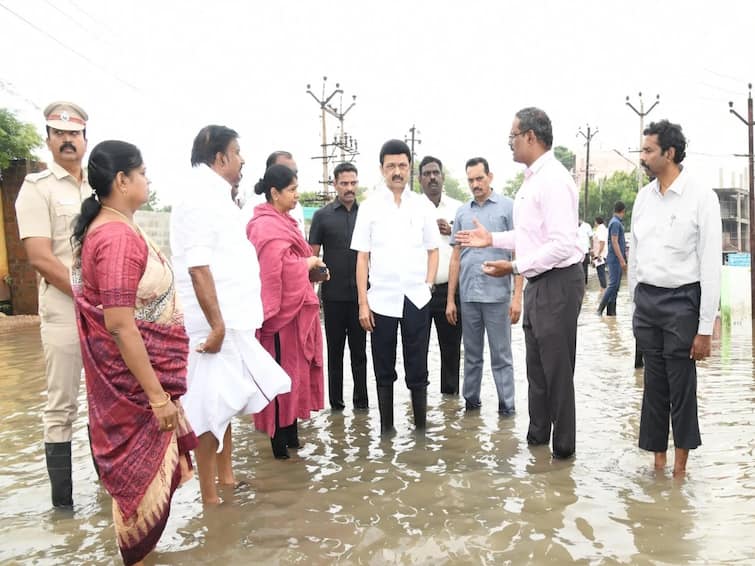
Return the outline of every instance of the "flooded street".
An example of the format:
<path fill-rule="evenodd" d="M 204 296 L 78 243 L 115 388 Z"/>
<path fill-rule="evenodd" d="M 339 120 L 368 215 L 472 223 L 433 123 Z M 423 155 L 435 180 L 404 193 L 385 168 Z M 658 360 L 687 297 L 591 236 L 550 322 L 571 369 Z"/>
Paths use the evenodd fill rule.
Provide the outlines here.
<path fill-rule="evenodd" d="M 234 421 L 236 477 L 247 485 L 223 494 L 225 502 L 216 509 L 202 509 L 196 478 L 177 491 L 166 531 L 152 558 L 152 564 L 509 564 L 694 564 L 755 563 L 755 386 L 749 323 L 724 330 L 711 359 L 698 365 L 699 410 L 703 445 L 690 454 L 687 479 L 682 482 L 652 471 L 652 456 L 637 447 L 643 373 L 633 369 L 634 349 L 626 287 L 621 290 L 616 320 L 596 317 L 597 284 L 591 279 L 580 320 L 575 383 L 577 396 L 577 453 L 573 462 L 552 461 L 548 447 L 529 448 L 525 440 L 528 422 L 523 333 L 519 324 L 513 329 L 517 415 L 500 419 L 487 357 L 481 411 L 466 416 L 462 397 L 442 397 L 439 392 L 439 358 L 435 336 L 431 342 L 427 437 L 414 437 L 409 395 L 401 378 L 396 387 L 396 437 L 381 442 L 374 382 L 370 365 L 370 414 L 325 410 L 299 428 L 303 447 L 288 461 L 273 460 L 269 440 L 241 419 Z M 43 362 L 37 327 L 0 335 L 0 374 L 2 426 L 0 430 L 0 509 L 0 564 L 120 564 L 111 518 L 110 499 L 97 482 L 87 446 L 84 383 L 74 437 L 74 513 L 52 511 L 44 459 L 41 413 L 45 400 Z M 344 396 L 350 406 L 351 379 L 347 376 Z"/>

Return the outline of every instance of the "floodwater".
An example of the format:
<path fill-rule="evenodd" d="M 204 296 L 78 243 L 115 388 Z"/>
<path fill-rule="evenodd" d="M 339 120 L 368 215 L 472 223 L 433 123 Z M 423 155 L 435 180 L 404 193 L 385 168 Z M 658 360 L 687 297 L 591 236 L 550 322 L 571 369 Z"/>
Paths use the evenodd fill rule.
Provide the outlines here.
<path fill-rule="evenodd" d="M 439 395 L 437 343 L 431 342 L 431 379 L 427 437 L 417 439 L 412 431 L 410 398 L 403 384 L 396 388 L 396 437 L 381 442 L 373 385 L 370 414 L 323 411 L 301 426 L 302 449 L 288 461 L 273 460 L 268 440 L 242 419 L 234 423 L 236 476 L 248 485 L 224 493 L 225 502 L 217 508 L 203 509 L 196 479 L 177 491 L 168 526 L 152 558 L 151 564 L 434 564 L 696 564 L 755 563 L 755 389 L 750 327 L 740 324 L 724 331 L 712 359 L 699 365 L 699 401 L 703 446 L 691 453 L 686 481 L 652 472 L 652 457 L 636 448 L 643 376 L 632 368 L 634 349 L 626 290 L 621 291 L 618 316 L 614 321 L 594 315 L 598 291 L 591 279 L 580 322 L 576 381 L 577 401 L 577 455 L 572 462 L 552 461 L 547 447 L 529 448 L 526 443 L 527 415 L 523 336 L 520 325 L 513 331 L 518 413 L 512 418 L 499 418 L 492 377 L 485 373 L 482 411 L 466 416 L 462 398 Z M 84 394 L 74 436 L 74 513 L 51 510 L 44 460 L 40 414 L 44 401 L 43 364 L 36 327 L 0 336 L 0 462 L 0 564 L 120 564 L 111 523 L 110 499 L 96 481 L 86 442 Z M 352 394 L 347 377 L 346 400 Z"/>

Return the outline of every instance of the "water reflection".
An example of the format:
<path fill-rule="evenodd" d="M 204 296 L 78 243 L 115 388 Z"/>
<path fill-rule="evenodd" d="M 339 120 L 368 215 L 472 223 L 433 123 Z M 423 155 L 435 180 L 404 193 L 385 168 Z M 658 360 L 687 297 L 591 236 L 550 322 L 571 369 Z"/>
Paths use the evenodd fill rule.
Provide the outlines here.
<path fill-rule="evenodd" d="M 396 436 L 381 441 L 374 393 L 370 412 L 323 412 L 300 426 L 301 447 L 289 461 L 273 460 L 268 439 L 240 420 L 234 425 L 235 468 L 244 485 L 222 492 L 224 503 L 217 508 L 202 509 L 196 479 L 177 491 L 169 524 L 153 560 L 160 564 L 456 564 L 500 563 L 523 564 L 625 564 L 755 562 L 755 465 L 753 455 L 755 386 L 749 324 L 723 328 L 718 353 L 699 368 L 699 402 L 703 445 L 690 456 L 687 480 L 681 483 L 651 470 L 651 457 L 636 448 L 643 374 L 633 369 L 634 346 L 625 289 L 620 296 L 619 315 L 615 320 L 595 316 L 597 290 L 591 281 L 580 320 L 577 366 L 577 456 L 572 462 L 551 461 L 549 448 L 526 446 L 527 410 L 522 329 L 513 331 L 517 414 L 510 418 L 499 418 L 492 376 L 484 375 L 481 412 L 465 414 L 461 398 L 440 396 L 437 374 L 431 377 L 427 434 L 415 436 L 408 393 L 400 381 L 396 389 Z M 43 369 L 37 329 L 0 335 L 0 375 L 2 423 L 0 453 L 4 466 L 0 479 L 0 562 L 42 564 L 119 563 L 111 525 L 110 500 L 96 481 L 86 445 L 84 402 L 74 433 L 75 514 L 51 512 L 42 445 Z M 439 359 L 434 352 L 429 363 L 437 370 Z"/>

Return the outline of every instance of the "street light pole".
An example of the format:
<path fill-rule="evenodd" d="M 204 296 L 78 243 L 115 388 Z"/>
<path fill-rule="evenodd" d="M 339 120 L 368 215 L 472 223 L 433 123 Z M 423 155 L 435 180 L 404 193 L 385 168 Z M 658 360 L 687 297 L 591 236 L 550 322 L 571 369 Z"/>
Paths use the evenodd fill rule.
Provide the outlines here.
<path fill-rule="evenodd" d="M 330 111 L 326 106 L 335 95 L 343 92 L 340 88 L 339 83 L 336 83 L 336 88 L 331 94 L 326 97 L 325 92 L 327 76 L 323 76 L 323 80 L 322 95 L 319 99 L 311 90 L 311 85 L 307 83 L 307 88 L 306 92 L 312 96 L 321 108 L 322 146 L 322 168 L 323 166 L 322 179 L 323 189 L 326 193 L 329 183 L 327 146 L 326 113 Z"/>
<path fill-rule="evenodd" d="M 417 145 L 421 144 L 421 140 L 415 136 L 421 133 L 414 124 L 409 130 L 410 136 L 405 138 L 404 142 L 410 143 L 410 149 L 412 158 L 410 168 L 410 190 L 414 191 L 414 171 L 416 158 L 415 151 L 415 142 Z"/>
<path fill-rule="evenodd" d="M 593 133 L 588 123 L 587 128 L 587 135 L 581 129 L 578 131 L 578 135 L 582 135 L 586 140 L 586 153 L 585 176 L 585 188 L 583 218 L 586 221 L 588 214 L 588 199 L 589 177 L 590 144 L 593 137 L 599 132 L 597 128 Z"/>
<path fill-rule="evenodd" d="M 644 136 L 644 117 L 648 115 L 659 103 L 659 94 L 656 95 L 656 99 L 647 111 L 644 110 L 644 102 L 642 98 L 642 92 L 638 92 L 640 109 L 635 108 L 629 101 L 629 96 L 626 96 L 626 105 L 630 107 L 640 118 L 640 135 L 639 139 L 640 141 L 638 149 L 639 150 L 638 157 L 638 191 L 642 186 L 642 177 L 641 173 L 642 169 L 640 164 L 642 152 L 642 147 Z"/>
<path fill-rule="evenodd" d="M 733 102 L 729 102 L 730 112 L 740 119 L 748 128 L 748 148 L 749 182 L 749 218 L 748 218 L 750 237 L 750 263 L 751 285 L 751 310 L 753 322 L 755 319 L 755 269 L 753 268 L 752 255 L 755 248 L 755 225 L 753 215 L 755 211 L 755 168 L 753 130 L 753 110 L 752 85 L 751 82 L 748 86 L 749 93 L 747 102 L 748 112 L 748 117 L 746 120 L 738 113 L 733 108 Z"/>

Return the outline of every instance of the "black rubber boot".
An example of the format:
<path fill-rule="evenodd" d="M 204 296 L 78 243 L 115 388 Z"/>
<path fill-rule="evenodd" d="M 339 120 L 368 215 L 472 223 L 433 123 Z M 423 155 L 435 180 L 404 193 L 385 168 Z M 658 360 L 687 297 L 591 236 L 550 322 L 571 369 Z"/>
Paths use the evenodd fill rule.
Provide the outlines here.
<path fill-rule="evenodd" d="M 277 397 L 275 400 L 275 431 L 274 435 L 271 439 L 271 443 L 273 454 L 276 459 L 287 459 L 290 457 L 287 449 L 288 441 L 288 434 L 287 427 L 280 427 L 279 420 L 279 407 Z"/>
<path fill-rule="evenodd" d="M 52 490 L 52 503 L 54 507 L 61 508 L 73 508 L 72 491 L 72 473 L 71 450 L 71 442 L 61 442 L 59 443 L 45 443 L 45 447 L 46 463 Z"/>
<path fill-rule="evenodd" d="M 427 395 L 427 391 L 426 387 L 421 389 L 415 389 L 411 390 L 411 398 L 414 416 L 415 428 L 419 431 L 424 431 L 426 427 Z"/>
<path fill-rule="evenodd" d="M 378 385 L 377 389 L 381 428 L 381 435 L 387 435 L 395 432 L 393 414 L 393 384 L 388 385 Z"/>
<path fill-rule="evenodd" d="M 287 427 L 285 427 L 287 434 L 287 444 L 288 448 L 292 448 L 296 449 L 301 448 L 301 446 L 298 435 L 298 422 L 296 418 L 293 423 Z"/>
<path fill-rule="evenodd" d="M 616 316 L 616 303 L 617 302 L 613 301 L 606 304 L 606 315 L 609 316 Z"/>
<path fill-rule="evenodd" d="M 98 479 L 100 479 L 100 470 L 93 453 L 92 446 L 91 430 L 89 425 L 87 425 L 87 429 L 90 451 L 92 458 L 92 463 Z"/>

